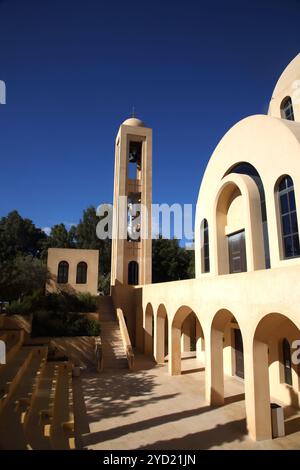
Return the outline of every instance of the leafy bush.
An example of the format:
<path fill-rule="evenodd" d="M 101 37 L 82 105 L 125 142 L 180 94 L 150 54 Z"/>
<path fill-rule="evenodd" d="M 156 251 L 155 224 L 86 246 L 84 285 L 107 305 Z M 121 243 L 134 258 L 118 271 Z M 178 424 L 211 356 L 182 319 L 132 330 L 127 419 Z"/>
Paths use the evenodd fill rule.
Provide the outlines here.
<path fill-rule="evenodd" d="M 93 320 L 88 319 L 85 315 L 78 313 L 73 313 L 50 311 L 41 310 L 34 313 L 32 323 L 32 337 L 45 336 L 53 337 L 72 336 L 98 336 L 100 333 L 100 325 Z"/>
<path fill-rule="evenodd" d="M 39 292 L 38 292 L 26 297 L 20 302 L 14 301 L 7 307 L 6 311 L 10 314 L 27 314 L 39 311 L 59 312 L 63 313 L 74 312 L 80 312 L 84 313 L 89 312 L 95 312 L 97 308 L 97 298 L 88 293 L 81 293 L 76 295 L 70 294 L 64 292 L 60 293 L 42 294 Z"/>

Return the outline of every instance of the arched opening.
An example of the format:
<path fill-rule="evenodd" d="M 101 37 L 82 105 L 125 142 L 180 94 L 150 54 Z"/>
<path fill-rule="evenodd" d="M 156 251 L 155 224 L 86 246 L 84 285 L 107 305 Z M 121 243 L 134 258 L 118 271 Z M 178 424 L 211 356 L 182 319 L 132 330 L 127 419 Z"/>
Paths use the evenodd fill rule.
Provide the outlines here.
<path fill-rule="evenodd" d="M 210 346 L 209 357 L 210 368 L 207 368 L 207 398 L 210 403 L 216 405 L 222 405 L 225 401 L 225 395 L 228 400 L 234 395 L 241 399 L 244 393 L 244 384 L 243 380 L 245 376 L 244 365 L 244 350 L 242 334 L 238 323 L 232 313 L 226 309 L 222 309 L 215 314 L 211 328 Z"/>
<path fill-rule="evenodd" d="M 60 284 L 64 284 L 68 283 L 69 271 L 69 263 L 66 261 L 61 261 L 58 265 L 57 282 Z"/>
<path fill-rule="evenodd" d="M 137 262 L 135 261 L 130 261 L 128 265 L 128 285 L 138 285 L 139 283 L 139 266 Z"/>
<path fill-rule="evenodd" d="M 232 182 L 224 187 L 218 199 L 216 216 L 217 220 L 218 248 L 218 256 L 219 274 L 235 273 L 242 272 L 247 270 L 247 260 L 245 236 L 245 229 L 246 225 L 245 216 L 243 205 L 243 197 L 239 188 Z"/>
<path fill-rule="evenodd" d="M 180 375 L 181 373 L 185 373 L 200 371 L 204 371 L 204 367 L 203 364 L 205 359 L 204 354 L 205 349 L 204 334 L 198 318 L 190 307 L 182 306 L 177 311 L 172 322 L 171 333 L 169 344 L 169 371 L 171 375 Z"/>
<path fill-rule="evenodd" d="M 128 156 L 128 178 L 132 180 L 139 180 L 141 179 L 142 157 L 142 150 L 143 142 L 141 141 L 129 141 Z"/>
<path fill-rule="evenodd" d="M 294 116 L 294 112 L 293 107 L 292 100 L 290 96 L 289 96 L 285 98 L 284 99 L 281 104 L 281 116 L 284 120 L 285 119 L 293 121 L 295 120 Z"/>
<path fill-rule="evenodd" d="M 145 314 L 144 340 L 144 353 L 149 356 L 153 357 L 154 351 L 154 314 L 152 305 L 149 302 L 146 307 Z"/>
<path fill-rule="evenodd" d="M 269 439 L 274 437 L 274 428 L 272 431 L 271 402 L 283 407 L 285 419 L 285 434 L 300 431 L 299 416 L 300 403 L 299 382 L 299 354 L 293 354 L 299 345 L 300 331 L 293 321 L 284 315 L 277 313 L 272 313 L 265 316 L 259 323 L 254 334 L 253 345 L 253 381 L 249 384 L 253 387 L 249 391 L 247 418 L 250 423 L 250 434 L 257 440 Z"/>
<path fill-rule="evenodd" d="M 277 205 L 280 218 L 280 223 L 278 224 L 280 228 L 281 236 L 280 250 L 282 254 L 282 258 L 287 259 L 300 256 L 300 250 L 297 214 L 293 181 L 291 177 L 287 175 L 280 177 L 280 178 L 275 187 L 275 192 L 277 195 Z"/>
<path fill-rule="evenodd" d="M 270 268 L 270 257 L 269 246 L 268 225 L 266 208 L 265 193 L 263 183 L 261 179 L 260 175 L 254 166 L 247 162 L 240 162 L 232 167 L 224 176 L 234 173 L 246 175 L 251 177 L 256 184 L 259 191 L 261 208 L 261 212 L 263 232 L 264 243 L 265 265 L 266 268 Z"/>
<path fill-rule="evenodd" d="M 85 262 L 80 262 L 77 264 L 76 277 L 76 283 L 79 284 L 86 284 L 87 282 L 87 263 Z"/>
<path fill-rule="evenodd" d="M 210 270 L 209 246 L 209 230 L 208 223 L 206 219 L 203 219 L 201 223 L 200 229 L 201 231 L 201 257 L 202 269 L 202 273 L 208 273 Z"/>
<path fill-rule="evenodd" d="M 168 354 L 168 319 L 167 312 L 165 307 L 162 303 L 158 308 L 156 319 L 155 343 L 154 346 L 154 356 L 157 363 L 164 363 Z"/>

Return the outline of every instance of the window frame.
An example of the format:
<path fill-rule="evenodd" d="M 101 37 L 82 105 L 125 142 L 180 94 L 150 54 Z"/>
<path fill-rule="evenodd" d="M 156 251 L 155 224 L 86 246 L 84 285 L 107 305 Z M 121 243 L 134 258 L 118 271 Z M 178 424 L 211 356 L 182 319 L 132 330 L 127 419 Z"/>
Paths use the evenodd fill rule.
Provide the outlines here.
<path fill-rule="evenodd" d="M 210 262 L 209 241 L 209 226 L 208 222 L 206 218 L 204 218 L 201 223 L 201 255 L 202 269 L 202 273 L 205 274 L 210 272 Z"/>
<path fill-rule="evenodd" d="M 79 261 L 76 268 L 76 284 L 87 284 L 87 276 L 88 266 L 86 262 L 84 261 Z M 83 269 L 84 267 L 84 271 Z"/>
<path fill-rule="evenodd" d="M 282 175 L 277 182 L 276 190 L 278 209 L 280 220 L 280 239 L 282 254 L 282 259 L 286 260 L 300 257 L 300 246 L 299 231 L 295 193 L 293 178 L 289 175 Z M 292 255 L 288 255 L 288 246 L 286 240 L 290 241 Z M 294 226 L 296 223 L 297 230 L 294 230 Z M 280 188 L 283 182 L 285 187 Z M 286 227 L 289 227 L 288 232 Z M 291 206 L 291 201 L 293 202 Z"/>
<path fill-rule="evenodd" d="M 133 260 L 128 263 L 128 285 L 139 285 L 139 265 L 137 261 Z M 134 269 L 133 267 L 134 265 Z"/>
<path fill-rule="evenodd" d="M 294 109 L 292 99 L 290 96 L 286 96 L 281 103 L 281 117 L 284 119 L 291 121 L 295 121 L 294 113 Z"/>
<path fill-rule="evenodd" d="M 69 264 L 67 261 L 63 260 L 58 263 L 57 274 L 57 283 L 60 284 L 67 284 L 69 279 Z"/>

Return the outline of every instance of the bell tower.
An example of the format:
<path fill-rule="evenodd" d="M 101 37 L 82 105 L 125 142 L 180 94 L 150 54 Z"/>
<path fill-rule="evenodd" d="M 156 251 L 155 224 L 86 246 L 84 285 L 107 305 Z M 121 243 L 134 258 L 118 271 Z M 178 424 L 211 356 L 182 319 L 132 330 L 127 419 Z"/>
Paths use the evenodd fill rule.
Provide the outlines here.
<path fill-rule="evenodd" d="M 126 120 L 121 124 L 116 138 L 115 153 L 114 188 L 114 200 L 113 213 L 112 238 L 111 285 L 115 286 L 140 285 L 152 283 L 152 250 L 151 227 L 152 181 L 152 129 L 148 128 L 141 120 L 133 117 Z"/>

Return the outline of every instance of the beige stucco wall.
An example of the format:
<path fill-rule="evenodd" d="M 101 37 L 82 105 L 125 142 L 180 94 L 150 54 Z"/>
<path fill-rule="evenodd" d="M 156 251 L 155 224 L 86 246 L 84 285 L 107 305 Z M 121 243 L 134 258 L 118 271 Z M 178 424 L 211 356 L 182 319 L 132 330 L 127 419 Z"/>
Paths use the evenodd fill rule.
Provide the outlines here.
<path fill-rule="evenodd" d="M 295 120 L 299 122 L 300 120 L 300 54 L 298 54 L 288 65 L 283 72 L 278 81 L 274 89 L 270 103 L 269 108 L 268 114 L 272 116 L 282 118 L 281 105 L 283 101 L 286 97 L 291 97 L 293 105 Z"/>
<path fill-rule="evenodd" d="M 88 292 L 93 295 L 97 295 L 98 289 L 98 276 L 99 254 L 99 250 L 79 249 L 50 248 L 48 251 L 47 265 L 51 275 L 51 279 L 47 285 L 47 292 L 54 292 L 58 290 L 66 290 L 70 292 Z M 69 279 L 67 284 L 57 284 L 57 278 L 58 266 L 61 261 L 65 261 L 69 263 Z M 76 276 L 77 266 L 79 262 L 85 262 L 87 265 L 87 284 L 76 284 Z"/>

